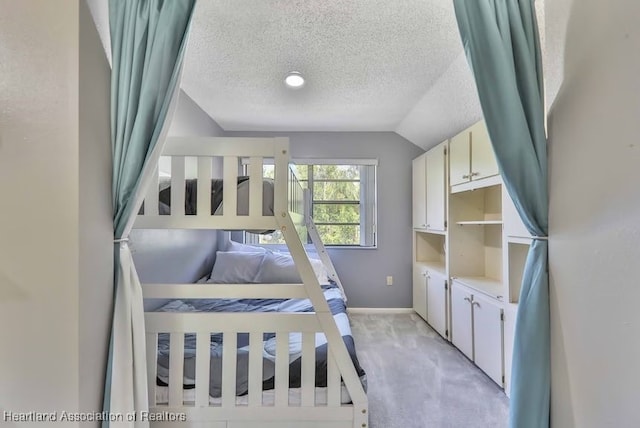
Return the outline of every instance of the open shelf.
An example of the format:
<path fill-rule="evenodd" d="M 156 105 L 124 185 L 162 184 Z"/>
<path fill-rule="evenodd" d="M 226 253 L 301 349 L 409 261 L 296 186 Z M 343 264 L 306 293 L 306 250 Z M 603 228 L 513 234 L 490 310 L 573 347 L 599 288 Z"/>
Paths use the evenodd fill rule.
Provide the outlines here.
<path fill-rule="evenodd" d="M 432 268 L 445 273 L 446 234 L 437 234 L 420 231 L 414 231 L 414 252 L 415 262 Z"/>
<path fill-rule="evenodd" d="M 455 194 L 450 196 L 450 222 L 458 226 L 450 228 L 449 233 L 450 250 L 449 255 L 449 272 L 452 277 L 465 278 L 464 282 L 470 287 L 495 297 L 505 294 L 502 283 L 504 275 L 502 258 L 503 247 L 502 191 L 501 184 Z"/>
<path fill-rule="evenodd" d="M 452 194 L 450 198 L 450 210 L 452 214 L 454 222 L 458 224 L 492 224 L 486 222 L 498 222 L 494 224 L 502 224 L 502 185 L 495 185 L 479 189 Z"/>
<path fill-rule="evenodd" d="M 500 280 L 492 278 L 479 276 L 480 277 L 453 277 L 454 280 L 476 291 L 480 292 L 498 300 L 503 300 L 503 288 L 502 283 Z"/>

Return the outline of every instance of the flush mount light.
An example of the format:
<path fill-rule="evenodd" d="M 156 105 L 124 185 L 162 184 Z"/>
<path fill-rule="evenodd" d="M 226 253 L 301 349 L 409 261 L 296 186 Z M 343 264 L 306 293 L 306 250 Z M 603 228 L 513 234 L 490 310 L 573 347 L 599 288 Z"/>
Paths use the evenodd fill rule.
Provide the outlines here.
<path fill-rule="evenodd" d="M 285 78 L 285 83 L 289 88 L 296 89 L 300 88 L 304 85 L 305 81 L 303 77 L 300 73 L 296 71 L 292 71 L 287 74 Z"/>

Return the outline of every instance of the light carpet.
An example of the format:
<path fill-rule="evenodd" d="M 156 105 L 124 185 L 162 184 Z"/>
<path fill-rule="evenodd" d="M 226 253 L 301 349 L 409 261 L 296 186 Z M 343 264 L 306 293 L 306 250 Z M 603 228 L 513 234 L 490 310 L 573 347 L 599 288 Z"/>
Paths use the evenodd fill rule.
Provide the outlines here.
<path fill-rule="evenodd" d="M 435 332 L 417 314 L 351 314 L 352 328 L 359 360 L 367 374 L 370 417 L 369 428 L 498 428 L 507 426 L 508 414 L 508 399 L 502 390 L 459 351 Z"/>

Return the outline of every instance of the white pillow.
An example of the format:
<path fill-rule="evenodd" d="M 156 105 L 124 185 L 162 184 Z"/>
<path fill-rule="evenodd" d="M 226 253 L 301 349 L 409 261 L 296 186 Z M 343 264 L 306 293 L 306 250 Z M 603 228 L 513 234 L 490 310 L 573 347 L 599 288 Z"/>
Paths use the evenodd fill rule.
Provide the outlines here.
<path fill-rule="evenodd" d="M 298 283 L 302 282 L 299 274 L 291 255 L 280 253 L 273 253 L 269 252 L 265 256 L 256 278 L 256 282 L 261 283 Z M 314 272 L 320 284 L 328 284 L 328 275 L 323 263 L 319 260 L 315 259 L 310 259 Z"/>
<path fill-rule="evenodd" d="M 210 279 L 206 282 L 211 283 L 223 283 L 232 284 L 255 283 L 257 275 L 266 253 L 237 251 L 226 252 L 218 251 L 216 254 L 216 260 L 212 270 Z"/>

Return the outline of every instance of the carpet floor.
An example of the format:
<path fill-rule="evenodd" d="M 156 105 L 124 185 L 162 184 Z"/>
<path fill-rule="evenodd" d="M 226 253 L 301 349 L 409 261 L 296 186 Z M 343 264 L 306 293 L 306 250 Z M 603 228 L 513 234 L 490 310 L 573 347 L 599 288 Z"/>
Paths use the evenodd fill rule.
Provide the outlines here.
<path fill-rule="evenodd" d="M 502 390 L 459 351 L 435 332 L 417 314 L 351 314 L 352 330 L 360 363 L 367 374 L 370 423 L 368 428 L 499 428 L 507 426 L 508 412 L 508 399 Z"/>

